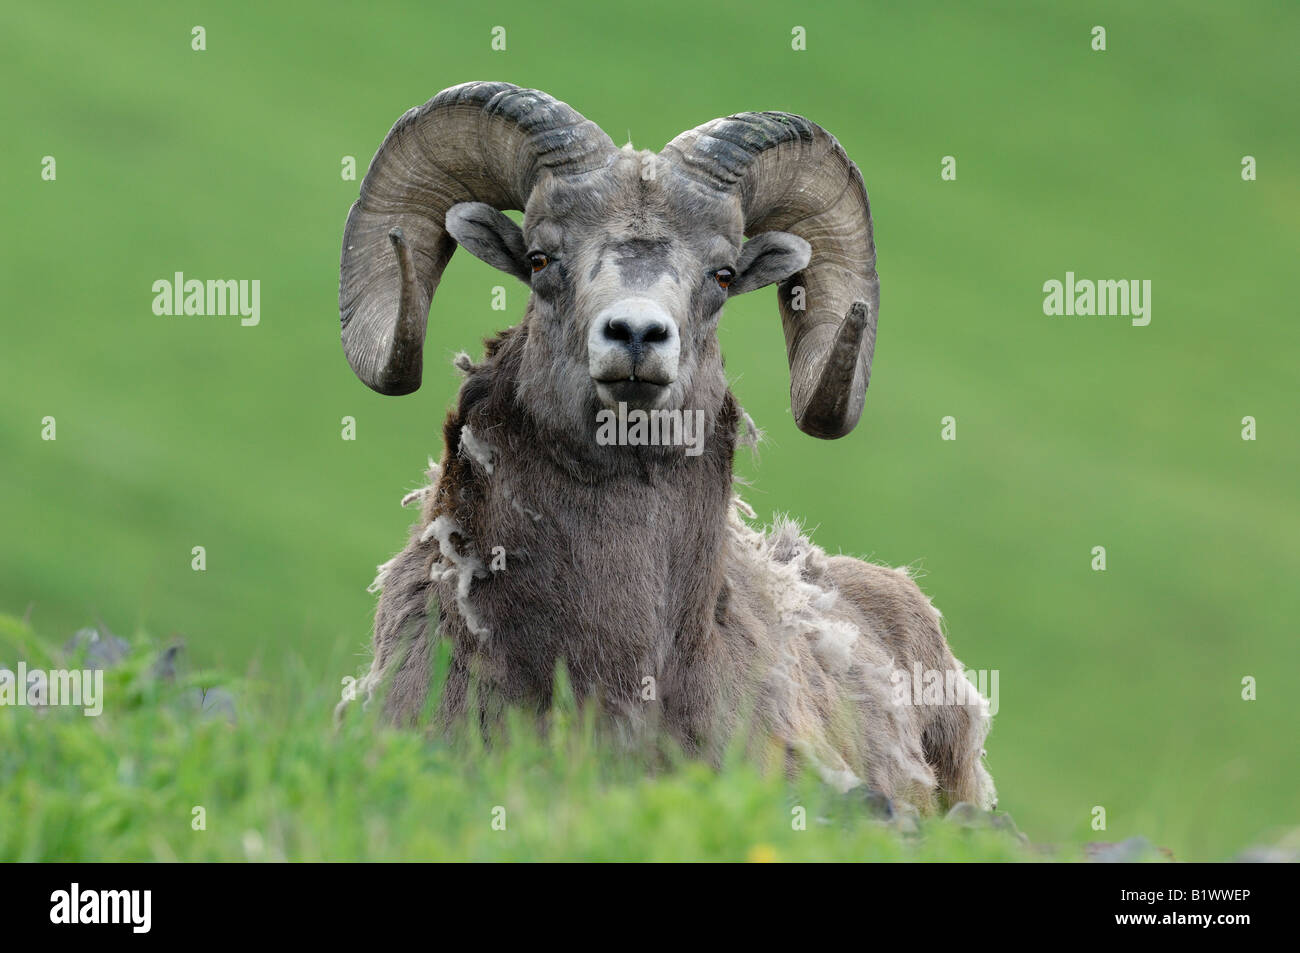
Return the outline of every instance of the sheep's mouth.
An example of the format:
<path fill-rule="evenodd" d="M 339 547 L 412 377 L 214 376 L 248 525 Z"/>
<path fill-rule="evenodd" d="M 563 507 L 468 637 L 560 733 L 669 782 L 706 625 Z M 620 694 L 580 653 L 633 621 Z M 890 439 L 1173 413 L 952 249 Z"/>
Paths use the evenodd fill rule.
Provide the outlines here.
<path fill-rule="evenodd" d="M 643 378 L 629 378 L 605 380 L 595 379 L 598 396 L 605 405 L 612 407 L 622 403 L 634 408 L 648 409 L 660 405 L 667 397 L 670 387 L 670 382 L 661 383 Z"/>

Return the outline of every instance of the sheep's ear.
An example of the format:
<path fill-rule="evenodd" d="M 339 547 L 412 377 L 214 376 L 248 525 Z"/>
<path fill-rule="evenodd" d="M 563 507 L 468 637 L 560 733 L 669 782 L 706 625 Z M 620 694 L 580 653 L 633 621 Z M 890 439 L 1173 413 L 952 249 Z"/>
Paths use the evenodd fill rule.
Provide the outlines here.
<path fill-rule="evenodd" d="M 753 237 L 743 245 L 735 276 L 728 288 L 729 296 L 746 293 L 786 279 L 807 266 L 811 256 L 811 247 L 807 241 L 790 233 L 775 231 L 769 231 Z"/>
<path fill-rule="evenodd" d="M 515 276 L 526 284 L 530 283 L 531 272 L 526 259 L 527 249 L 522 231 L 518 225 L 491 205 L 478 202 L 454 204 L 446 214 L 446 231 L 463 247 L 480 259 L 506 273 Z"/>

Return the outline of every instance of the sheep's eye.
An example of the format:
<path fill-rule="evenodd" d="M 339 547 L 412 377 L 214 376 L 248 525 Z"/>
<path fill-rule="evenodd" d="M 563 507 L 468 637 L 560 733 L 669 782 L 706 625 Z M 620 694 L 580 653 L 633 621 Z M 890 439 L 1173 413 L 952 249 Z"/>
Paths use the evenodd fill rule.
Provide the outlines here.
<path fill-rule="evenodd" d="M 529 255 L 528 259 L 531 265 L 533 273 L 539 272 L 546 268 L 550 260 L 546 254 L 536 252 Z"/>
<path fill-rule="evenodd" d="M 734 278 L 735 274 L 731 268 L 723 268 L 716 271 L 714 276 L 720 288 L 726 289 Z"/>

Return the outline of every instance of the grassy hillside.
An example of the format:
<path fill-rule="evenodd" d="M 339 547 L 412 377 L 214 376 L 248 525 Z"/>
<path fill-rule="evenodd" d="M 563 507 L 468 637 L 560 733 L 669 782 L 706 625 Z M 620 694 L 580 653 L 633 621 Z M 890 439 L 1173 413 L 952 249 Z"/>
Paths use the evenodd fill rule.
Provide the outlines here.
<path fill-rule="evenodd" d="M 123 664 L 106 673 L 105 692 L 113 700 L 99 717 L 86 718 L 80 710 L 14 708 L 0 723 L 0 860 L 108 860 L 619 860 L 792 861 L 815 860 L 1031 860 L 1045 855 L 1021 844 L 1011 831 L 945 821 L 874 817 L 858 797 L 833 795 L 811 772 L 794 785 L 760 773 L 737 753 L 720 774 L 699 763 L 680 762 L 652 775 L 601 740 L 564 691 L 550 733 L 542 738 L 523 719 L 510 722 L 511 744 L 488 751 L 475 737 L 448 744 L 377 726 L 373 714 L 354 706 L 336 734 L 329 723 L 330 693 L 303 672 L 270 683 L 194 673 L 164 682 L 153 676 L 158 647 L 141 638 Z M 0 652 L 19 650 L 36 665 L 61 658 L 17 620 L 0 616 Z M 202 694 L 221 692 L 234 699 L 234 721 L 214 705 L 202 715 Z M 1078 860 L 1078 849 L 1050 855 Z"/>
<path fill-rule="evenodd" d="M 160 803 L 175 811 L 214 785 L 234 824 L 200 848 L 151 837 L 145 808 L 127 807 L 90 843 L 121 856 L 237 856 L 244 827 L 287 855 L 347 856 L 389 806 L 399 821 L 436 801 L 443 812 L 417 843 L 438 856 L 555 856 L 567 836 L 589 853 L 618 850 L 602 828 L 538 828 L 508 849 L 457 826 L 493 798 L 529 797 L 528 771 L 503 766 L 483 787 L 428 764 L 444 756 L 392 735 L 393 790 L 354 766 L 369 749 L 360 733 L 331 741 L 317 723 L 343 677 L 364 663 L 374 566 L 400 547 L 411 516 L 396 504 L 440 446 L 440 422 L 458 381 L 447 363 L 523 310 L 523 287 L 508 284 L 508 315 L 490 310 L 490 288 L 507 280 L 464 253 L 451 263 L 432 310 L 424 389 L 408 399 L 379 398 L 351 376 L 338 345 L 336 290 L 341 224 L 359 183 L 341 178 L 344 157 L 355 156 L 359 174 L 396 116 L 446 86 L 478 78 L 546 88 L 623 141 L 657 149 L 683 129 L 735 110 L 784 108 L 823 123 L 861 166 L 873 203 L 883 297 L 877 356 L 863 423 L 849 439 L 825 444 L 799 434 L 789 416 L 785 357 L 772 293 L 762 291 L 729 304 L 721 333 L 735 392 L 769 436 L 758 461 L 740 461 L 757 511 L 801 515 L 823 547 L 919 568 L 965 664 L 1000 672 L 999 711 L 987 749 L 1004 807 L 1036 841 L 1071 842 L 1144 834 L 1186 859 L 1217 859 L 1299 822 L 1300 747 L 1280 676 L 1300 664 L 1296 370 L 1300 331 L 1288 278 L 1300 237 L 1295 4 L 992 4 L 697 4 L 318 4 L 300 8 L 241 3 L 7 5 L 0 14 L 0 78 L 5 88 L 5 223 L 0 254 L 7 313 L 0 355 L 0 610 L 29 617 L 54 642 L 98 617 L 119 630 L 183 635 L 197 664 L 253 679 L 286 719 L 198 737 L 151 712 L 112 715 L 103 729 L 0 717 L 9 742 L 29 746 L 19 800 L 7 803 L 11 856 L 67 855 L 101 818 L 91 802 L 54 798 L 43 778 L 73 771 L 84 780 L 120 768 L 90 739 L 157 736 L 150 774 L 125 783 L 132 797 L 167 775 Z M 723 826 L 727 857 L 763 841 L 785 856 L 806 856 L 748 825 L 775 789 L 745 773 L 741 795 L 693 770 L 652 783 L 664 799 L 656 837 Z M 1042 284 L 1065 275 L 1152 280 L 1152 322 L 1044 316 Z M 180 271 L 191 277 L 260 279 L 262 321 L 154 315 L 152 283 Z M 327 790 L 355 792 L 311 836 L 267 828 L 338 769 Z M 618 807 L 582 800 L 574 813 L 617 825 Z M 312 725 L 302 776 L 278 755 L 302 739 Z M 858 843 L 828 838 L 816 848 L 841 857 Z M 1258 160 L 1258 181 L 1241 180 L 1244 155 Z M 1258 700 L 1241 700 L 1243 677 L 1258 679 Z M 956 418 L 957 440 L 940 440 L 941 418 Z M 1096 24 L 1107 27 L 1107 50 L 1089 48 Z M 356 417 L 357 440 L 339 438 L 344 415 Z M 1240 439 L 1245 415 L 1257 418 L 1258 440 Z M 1107 571 L 1091 570 L 1093 546 L 1106 547 Z M 192 571 L 192 547 L 206 547 L 207 571 Z M 492 27 L 506 27 L 506 51 L 490 49 Z M 806 28 L 807 50 L 791 50 L 793 26 Z M 956 181 L 939 177 L 945 155 L 957 159 Z M 1095 806 L 1106 808 L 1108 830 L 1090 829 Z M 193 26 L 206 28 L 206 50 L 191 49 Z M 42 440 L 43 418 L 55 418 L 57 440 Z"/>

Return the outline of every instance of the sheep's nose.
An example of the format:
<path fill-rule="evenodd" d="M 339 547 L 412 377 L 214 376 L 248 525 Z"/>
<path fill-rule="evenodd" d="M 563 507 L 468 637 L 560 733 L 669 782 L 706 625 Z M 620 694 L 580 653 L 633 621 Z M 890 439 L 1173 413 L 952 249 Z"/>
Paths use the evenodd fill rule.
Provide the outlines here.
<path fill-rule="evenodd" d="M 624 348 L 628 351 L 635 365 L 646 351 L 659 345 L 667 345 L 674 337 L 671 317 L 653 309 L 643 308 L 622 310 L 610 314 L 605 318 L 601 333 L 605 342 Z"/>
<path fill-rule="evenodd" d="M 664 307 L 654 300 L 646 298 L 627 298 L 609 305 L 592 320 L 588 336 L 588 357 L 591 376 L 599 382 L 635 379 L 658 384 L 670 384 L 676 377 L 680 347 L 679 326 Z"/>

